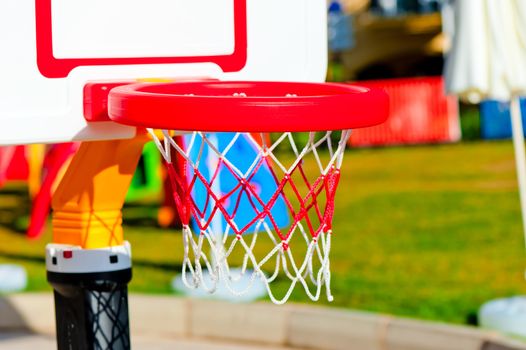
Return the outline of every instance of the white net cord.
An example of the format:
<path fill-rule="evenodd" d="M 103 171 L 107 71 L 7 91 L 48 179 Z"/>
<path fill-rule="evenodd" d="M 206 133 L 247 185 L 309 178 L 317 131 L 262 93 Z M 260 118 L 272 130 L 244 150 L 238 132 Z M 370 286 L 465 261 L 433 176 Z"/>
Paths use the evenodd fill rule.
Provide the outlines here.
<path fill-rule="evenodd" d="M 174 192 L 183 223 L 182 234 L 184 249 L 182 279 L 187 288 L 201 288 L 213 294 L 221 281 L 233 295 L 241 295 L 247 292 L 256 280 L 263 281 L 271 301 L 281 305 L 289 299 L 296 286 L 300 285 L 311 300 L 319 300 L 324 289 L 329 302 L 333 300 L 330 287 L 330 255 L 335 192 L 338 182 L 345 148 L 351 130 L 339 132 L 311 132 L 301 145 L 292 133 L 283 133 L 272 142 L 266 134 L 232 133 L 230 141 L 220 147 L 213 133 L 194 132 L 186 135 L 184 145 L 169 130 L 162 130 L 162 137 L 156 130 L 148 129 L 168 166 L 173 166 L 172 183 L 180 189 Z M 272 194 L 264 199 L 253 181 L 255 174 L 263 170 L 271 172 L 273 181 Z M 254 151 L 254 158 L 242 168 L 233 158 L 233 149 L 241 142 L 246 142 Z M 290 220 L 286 227 L 279 226 L 274 211 L 278 201 L 283 202 Z M 222 170 L 235 179 L 236 185 L 231 191 L 221 192 L 219 181 Z M 250 203 L 250 218 L 241 223 L 235 218 L 239 213 L 241 200 Z M 249 282 L 241 288 L 235 283 L 243 276 L 248 276 Z M 206 189 L 206 198 L 196 198 L 196 188 Z M 208 177 L 202 174 L 204 166 L 210 171 Z M 307 158 L 313 166 L 307 167 Z M 334 144 L 333 137 L 338 138 L 338 142 Z M 279 285 L 277 293 L 273 284 Z M 184 164 L 182 171 L 178 162 Z"/>

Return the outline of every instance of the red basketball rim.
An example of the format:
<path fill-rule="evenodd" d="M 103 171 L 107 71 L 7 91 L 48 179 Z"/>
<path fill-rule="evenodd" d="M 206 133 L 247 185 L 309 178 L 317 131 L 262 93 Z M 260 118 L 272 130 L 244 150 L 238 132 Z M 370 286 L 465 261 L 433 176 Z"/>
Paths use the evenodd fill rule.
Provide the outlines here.
<path fill-rule="evenodd" d="M 238 132 L 286 132 L 339 130 L 366 127 L 376 125 L 386 121 L 388 114 L 388 97 L 384 90 L 345 84 L 325 83 L 252 82 L 230 82 L 208 81 L 201 82 L 141 83 L 122 86 L 112 89 L 109 95 L 108 113 L 111 119 L 121 124 L 140 127 L 189 131 Z"/>

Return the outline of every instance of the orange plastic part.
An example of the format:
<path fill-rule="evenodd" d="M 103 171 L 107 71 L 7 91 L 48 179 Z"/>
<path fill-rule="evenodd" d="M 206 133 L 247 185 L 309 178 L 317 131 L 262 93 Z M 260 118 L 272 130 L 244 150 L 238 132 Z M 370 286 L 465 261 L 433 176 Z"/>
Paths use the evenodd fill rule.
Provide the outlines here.
<path fill-rule="evenodd" d="M 130 184 L 144 145 L 148 140 L 147 136 L 142 134 L 133 139 L 92 142 L 86 142 L 81 145 L 56 191 L 52 200 L 53 214 L 53 243 L 77 245 L 85 249 L 92 249 L 119 245 L 123 245 L 122 214 L 122 208 L 128 188 Z"/>

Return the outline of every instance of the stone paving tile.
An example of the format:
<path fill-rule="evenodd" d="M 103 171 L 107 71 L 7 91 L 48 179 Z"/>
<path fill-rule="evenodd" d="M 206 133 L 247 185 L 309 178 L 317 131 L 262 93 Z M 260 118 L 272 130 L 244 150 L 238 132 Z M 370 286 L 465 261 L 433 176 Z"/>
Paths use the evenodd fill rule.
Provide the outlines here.
<path fill-rule="evenodd" d="M 478 329 L 467 327 L 455 326 L 444 324 L 426 322 L 404 319 L 393 319 L 388 328 L 387 335 L 387 350 L 477 350 L 481 349 L 484 342 L 483 335 Z"/>
<path fill-rule="evenodd" d="M 163 339 L 147 337 L 132 337 L 132 346 L 133 350 L 292 350 L 289 348 L 247 344 L 212 341 L 193 339 Z M 56 345 L 53 337 L 23 333 L 0 333 L 0 349 L 5 350 L 25 350 L 29 349 L 50 350 L 56 350 Z M 300 350 L 296 348 L 293 350 Z"/>
<path fill-rule="evenodd" d="M 190 334 L 195 337 L 201 337 L 221 339 L 234 339 L 244 341 L 250 341 L 259 343 L 276 344 L 284 344 L 286 340 L 287 320 L 288 309 L 285 307 L 259 303 L 251 304 L 234 304 L 222 302 L 199 300 L 191 303 L 192 308 L 190 326 Z"/>
<path fill-rule="evenodd" d="M 47 336 L 29 334 L 21 333 L 0 333 L 0 349 L 5 350 L 25 350 L 29 349 L 50 350 L 56 350 L 56 346 L 54 338 Z"/>
<path fill-rule="evenodd" d="M 381 339 L 387 320 L 372 314 L 355 312 L 350 313 L 339 310 L 328 310 L 323 308 L 311 307 L 302 307 L 298 306 L 291 312 L 288 344 L 295 346 L 310 347 L 318 349 L 337 350 L 381 350 Z"/>

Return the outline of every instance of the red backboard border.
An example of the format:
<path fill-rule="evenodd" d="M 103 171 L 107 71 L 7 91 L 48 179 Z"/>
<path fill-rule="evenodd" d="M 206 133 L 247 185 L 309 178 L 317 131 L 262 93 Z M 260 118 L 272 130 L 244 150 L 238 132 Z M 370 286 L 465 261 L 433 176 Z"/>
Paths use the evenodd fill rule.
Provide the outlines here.
<path fill-rule="evenodd" d="M 105 58 L 72 58 L 64 59 L 54 57 L 53 53 L 51 0 L 35 0 L 37 65 L 39 70 L 42 75 L 48 78 L 66 78 L 74 68 L 81 66 L 133 65 L 144 64 L 166 64 L 189 63 L 212 63 L 216 64 L 225 72 L 235 72 L 239 71 L 246 65 L 247 57 L 247 9 L 246 0 L 234 0 L 234 19 L 235 31 L 234 29 L 235 42 L 234 53 L 227 55 L 204 56 L 162 57 Z"/>

